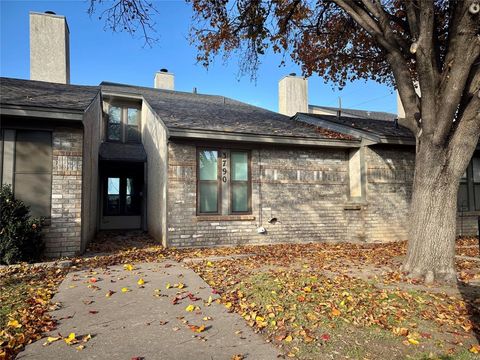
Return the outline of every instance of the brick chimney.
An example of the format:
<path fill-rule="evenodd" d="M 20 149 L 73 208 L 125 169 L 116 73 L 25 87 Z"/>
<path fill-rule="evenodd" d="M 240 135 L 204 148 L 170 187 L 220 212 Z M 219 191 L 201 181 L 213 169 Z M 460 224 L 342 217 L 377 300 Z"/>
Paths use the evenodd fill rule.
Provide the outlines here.
<path fill-rule="evenodd" d="M 279 91 L 279 113 L 289 116 L 293 116 L 298 112 L 308 113 L 308 81 L 306 78 L 298 76 L 294 73 L 291 73 L 280 80 L 278 85 Z"/>
<path fill-rule="evenodd" d="M 174 90 L 174 74 L 167 71 L 169 70 L 166 69 L 162 69 L 158 71 L 157 71 L 155 75 L 154 82 L 154 88 L 158 89 L 169 90 Z"/>
<path fill-rule="evenodd" d="M 65 17 L 57 15 L 50 11 L 43 13 L 30 12 L 30 79 L 35 80 L 67 84 L 70 84 L 70 60 L 69 37 L 69 28 Z"/>

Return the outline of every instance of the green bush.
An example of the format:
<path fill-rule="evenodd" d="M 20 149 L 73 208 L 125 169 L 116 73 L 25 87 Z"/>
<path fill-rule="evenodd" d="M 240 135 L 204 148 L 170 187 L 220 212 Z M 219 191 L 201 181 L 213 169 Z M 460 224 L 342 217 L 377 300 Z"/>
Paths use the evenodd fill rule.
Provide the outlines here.
<path fill-rule="evenodd" d="M 41 230 L 44 219 L 30 217 L 29 207 L 25 205 L 22 201 L 15 199 L 10 185 L 3 185 L 0 190 L 0 263 L 5 264 L 11 264 L 26 261 L 30 262 L 38 260 L 43 250 L 43 245 Z"/>

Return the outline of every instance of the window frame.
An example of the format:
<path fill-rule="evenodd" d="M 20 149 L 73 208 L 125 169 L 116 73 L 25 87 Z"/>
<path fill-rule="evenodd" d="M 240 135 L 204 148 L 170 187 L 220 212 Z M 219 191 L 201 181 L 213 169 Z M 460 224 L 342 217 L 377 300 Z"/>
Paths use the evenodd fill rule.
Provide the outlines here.
<path fill-rule="evenodd" d="M 109 102 L 107 108 L 107 117 L 105 125 L 105 141 L 114 143 L 135 144 L 142 143 L 141 124 L 142 124 L 141 117 L 141 105 L 122 102 L 115 102 Z M 109 138 L 110 133 L 109 129 L 110 119 L 110 109 L 114 107 L 120 108 L 120 140 L 114 140 Z M 137 122 L 138 140 L 128 140 L 128 128 L 133 125 L 128 124 L 128 109 L 136 109 L 138 112 L 138 124 Z"/>
<path fill-rule="evenodd" d="M 231 147 L 205 146 L 196 146 L 196 216 L 229 216 L 252 215 L 252 181 L 251 150 L 242 148 Z M 201 194 L 200 187 L 200 182 L 212 182 L 216 180 L 200 180 L 200 174 L 199 157 L 201 151 L 217 151 L 217 212 L 200 212 L 200 198 Z M 248 203 L 248 210 L 243 212 L 233 211 L 232 208 L 233 190 L 231 172 L 232 165 L 231 158 L 231 154 L 236 152 L 239 153 L 247 153 L 248 171 L 247 189 Z M 222 180 L 223 175 L 222 170 L 222 154 L 225 152 L 229 154 L 227 158 L 229 162 L 228 167 L 229 172 L 225 186 Z M 228 204 L 227 209 L 223 206 L 222 205 L 224 199 Z M 235 181 L 238 182 L 246 182 L 244 181 Z M 225 195 L 226 199 L 223 198 Z"/>
<path fill-rule="evenodd" d="M 221 149 L 214 147 L 197 147 L 196 154 L 196 216 L 222 215 L 222 206 L 221 208 L 222 200 L 221 171 L 220 161 L 218 161 L 221 157 Z M 211 183 L 216 181 L 214 180 L 200 180 L 200 168 L 199 164 L 200 154 L 203 151 L 217 151 L 217 212 L 200 212 L 200 198 L 201 194 L 200 187 L 201 182 L 206 182 Z"/>
<path fill-rule="evenodd" d="M 247 215 L 252 214 L 252 188 L 251 165 L 251 151 L 247 150 L 237 149 L 230 149 L 229 153 L 230 169 L 229 186 L 230 190 L 229 205 L 229 215 Z M 232 167 L 233 163 L 231 159 L 232 159 L 232 153 L 247 153 L 247 180 L 232 180 Z M 240 183 L 247 183 L 247 211 L 233 211 L 233 182 Z"/>
<path fill-rule="evenodd" d="M 463 185 L 466 189 L 467 199 L 467 203 L 465 207 L 461 207 L 459 203 L 459 199 L 457 193 L 457 213 L 465 214 L 466 213 L 475 213 L 480 212 L 480 204 L 476 204 L 475 198 L 476 194 L 476 186 L 480 185 L 480 182 L 475 182 L 473 174 L 473 166 L 474 158 L 480 158 L 479 154 L 475 153 L 469 163 L 466 170 L 466 178 L 461 178 L 459 182 L 459 188 L 458 193 Z"/>

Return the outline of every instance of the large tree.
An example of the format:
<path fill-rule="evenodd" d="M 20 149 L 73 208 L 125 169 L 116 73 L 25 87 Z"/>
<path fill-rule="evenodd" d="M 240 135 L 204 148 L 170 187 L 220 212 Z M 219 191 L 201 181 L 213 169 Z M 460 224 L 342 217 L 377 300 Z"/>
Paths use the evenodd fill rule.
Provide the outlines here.
<path fill-rule="evenodd" d="M 194 10 L 192 38 L 199 51 L 198 60 L 207 67 L 214 57 L 241 54 L 241 69 L 254 73 L 258 67 L 261 55 L 271 49 L 276 52 L 290 55 L 301 67 L 306 77 L 314 73 L 341 86 L 347 82 L 359 79 L 370 79 L 397 87 L 406 115 L 398 121 L 413 132 L 416 139 L 416 161 L 411 206 L 410 237 L 403 269 L 413 276 L 424 278 L 427 283 L 436 280 L 453 282 L 456 278 L 454 262 L 456 229 L 456 202 L 459 183 L 478 143 L 480 132 L 480 0 L 319 0 L 315 1 L 295 0 L 190 0 Z M 145 0 L 118 0 L 119 3 L 134 4 Z"/>

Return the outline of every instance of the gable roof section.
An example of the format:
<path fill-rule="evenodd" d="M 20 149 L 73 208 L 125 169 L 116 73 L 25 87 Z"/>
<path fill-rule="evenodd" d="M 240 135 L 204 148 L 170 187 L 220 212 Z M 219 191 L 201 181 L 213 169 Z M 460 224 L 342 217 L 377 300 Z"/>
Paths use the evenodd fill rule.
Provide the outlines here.
<path fill-rule="evenodd" d="M 143 97 L 161 119 L 169 130 L 186 130 L 244 134 L 250 135 L 281 136 L 295 138 L 305 138 L 322 140 L 356 140 L 353 136 L 322 128 L 318 125 L 297 122 L 283 115 L 222 96 L 197 94 L 191 93 L 134 86 L 107 82 L 101 82 L 102 91 L 106 94 L 119 95 L 131 94 Z"/>
<path fill-rule="evenodd" d="M 353 117 L 365 119 L 376 120 L 392 121 L 398 117 L 397 114 L 385 112 L 372 111 L 356 109 L 343 109 L 342 107 L 341 112 L 342 116 L 347 117 Z M 336 115 L 339 109 L 336 107 L 332 107 L 313 105 L 309 105 L 310 114 L 312 114 L 316 111 L 324 112 L 330 115 Z"/>
<path fill-rule="evenodd" d="M 342 132 L 357 137 L 365 138 L 372 141 L 383 143 L 395 143 L 414 144 L 415 140 L 413 135 L 410 130 L 400 125 L 396 126 L 395 122 L 387 120 L 377 120 L 365 118 L 327 115 L 304 113 L 299 113 L 295 116 L 295 120 L 324 127 L 336 131 Z"/>
<path fill-rule="evenodd" d="M 100 88 L 96 86 L 87 86 L 53 83 L 38 81 L 17 79 L 0 77 L 0 105 L 2 108 L 11 108 L 34 109 L 48 111 L 61 110 L 67 112 L 81 112 L 85 111 L 100 91 Z"/>

